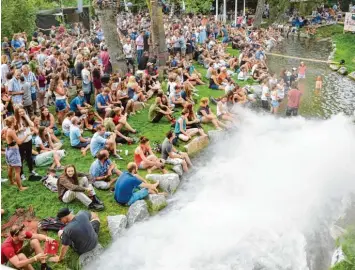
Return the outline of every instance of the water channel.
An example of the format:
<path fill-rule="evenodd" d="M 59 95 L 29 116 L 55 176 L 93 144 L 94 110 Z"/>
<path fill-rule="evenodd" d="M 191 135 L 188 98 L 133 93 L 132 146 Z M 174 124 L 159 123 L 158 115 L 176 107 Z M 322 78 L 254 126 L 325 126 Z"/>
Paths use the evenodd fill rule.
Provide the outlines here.
<path fill-rule="evenodd" d="M 178 191 L 170 200 L 167 208 L 147 221 L 133 226 L 123 236 L 113 243 L 103 255 L 87 269 L 156 270 L 294 270 L 323 270 L 328 268 L 334 244 L 330 237 L 329 228 L 345 209 L 344 199 L 351 192 L 355 192 L 355 171 L 352 166 L 355 159 L 355 127 L 347 115 L 351 115 L 355 109 L 355 83 L 328 70 L 325 64 L 307 63 L 308 68 L 300 112 L 303 117 L 288 119 L 239 108 L 238 113 L 242 121 L 237 132 L 206 149 L 195 162 L 196 167 L 193 173 L 184 177 L 184 181 Z M 287 39 L 274 52 L 307 58 L 327 59 L 331 48 L 329 42 L 313 43 L 315 41 Z M 283 68 L 297 67 L 300 61 L 280 58 L 270 57 L 268 61 L 270 68 L 276 72 Z M 316 75 L 324 75 L 324 88 L 319 97 L 313 93 Z"/>

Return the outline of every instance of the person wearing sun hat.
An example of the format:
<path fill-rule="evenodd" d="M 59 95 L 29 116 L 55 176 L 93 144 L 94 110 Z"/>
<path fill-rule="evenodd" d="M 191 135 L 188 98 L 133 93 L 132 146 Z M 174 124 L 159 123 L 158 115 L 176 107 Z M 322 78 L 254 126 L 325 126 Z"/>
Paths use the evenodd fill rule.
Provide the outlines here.
<path fill-rule="evenodd" d="M 63 229 L 58 232 L 58 235 L 61 240 L 62 246 L 59 255 L 50 259 L 54 262 L 59 262 L 64 259 L 69 247 L 72 247 L 74 251 L 80 255 L 84 253 L 88 252 L 92 250 L 97 246 L 98 242 L 98 236 L 100 228 L 100 221 L 96 213 L 91 212 L 87 211 L 80 211 L 75 215 L 67 208 L 63 208 L 58 211 L 57 215 L 57 219 L 66 225 Z"/>

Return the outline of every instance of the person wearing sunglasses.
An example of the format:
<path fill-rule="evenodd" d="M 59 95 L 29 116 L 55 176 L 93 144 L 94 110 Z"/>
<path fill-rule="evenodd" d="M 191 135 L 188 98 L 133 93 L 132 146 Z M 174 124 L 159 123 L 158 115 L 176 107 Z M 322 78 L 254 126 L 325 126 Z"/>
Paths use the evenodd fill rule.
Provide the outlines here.
<path fill-rule="evenodd" d="M 2 243 L 1 248 L 1 264 L 5 264 L 10 265 L 16 269 L 24 269 L 33 270 L 32 264 L 38 262 L 41 264 L 41 270 L 51 270 L 51 268 L 46 264 L 47 254 L 44 253 L 41 245 L 41 241 L 47 241 L 51 242 L 55 240 L 45 235 L 33 233 L 25 230 L 25 226 L 23 225 L 19 226 L 15 225 L 11 228 L 9 237 Z M 27 249 L 29 250 L 28 255 L 34 252 L 36 256 L 29 258 L 25 254 Z M 29 241 L 29 249 L 26 248 L 25 241 Z"/>

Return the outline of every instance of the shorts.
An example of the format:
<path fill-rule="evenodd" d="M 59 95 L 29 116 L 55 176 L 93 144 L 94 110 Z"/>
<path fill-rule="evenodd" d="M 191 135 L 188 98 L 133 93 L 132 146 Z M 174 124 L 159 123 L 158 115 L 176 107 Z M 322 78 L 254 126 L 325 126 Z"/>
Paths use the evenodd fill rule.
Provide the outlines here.
<path fill-rule="evenodd" d="M 21 157 L 20 155 L 19 148 L 17 147 L 7 147 L 5 150 L 5 159 L 8 166 L 13 167 L 22 167 Z"/>
<path fill-rule="evenodd" d="M 184 160 L 179 158 L 171 158 L 169 157 L 167 158 L 165 163 L 168 164 L 176 166 L 174 165 L 180 165 L 182 164 Z"/>
<path fill-rule="evenodd" d="M 222 120 L 224 113 L 223 113 L 219 115 L 218 114 L 217 119 Z"/>
<path fill-rule="evenodd" d="M 286 116 L 297 116 L 298 114 L 298 108 L 295 108 L 287 107 L 286 112 Z"/>
<path fill-rule="evenodd" d="M 298 79 L 305 79 L 306 78 L 305 74 L 298 74 Z"/>
<path fill-rule="evenodd" d="M 279 107 L 279 102 L 274 100 L 272 102 L 271 100 L 271 105 L 274 109 L 275 108 Z"/>
<path fill-rule="evenodd" d="M 79 149 L 87 147 L 90 143 L 91 142 L 80 142 L 78 145 L 74 146 L 71 147 Z"/>
<path fill-rule="evenodd" d="M 263 100 L 261 101 L 262 103 L 262 107 L 265 109 L 269 109 L 269 102 L 267 100 Z"/>
<path fill-rule="evenodd" d="M 224 37 L 222 41 L 222 43 L 228 43 L 229 39 L 228 37 Z"/>
<path fill-rule="evenodd" d="M 93 186 L 96 188 L 100 190 L 108 190 L 110 187 L 109 183 L 105 181 L 100 180 L 102 181 L 97 181 L 93 182 Z"/>
<path fill-rule="evenodd" d="M 46 152 L 39 154 L 35 156 L 35 164 L 38 168 L 39 167 L 50 165 L 53 163 L 53 156 L 54 152 L 53 151 L 50 151 Z"/>
<path fill-rule="evenodd" d="M 138 101 L 138 95 L 136 94 L 134 94 L 132 99 L 134 100 L 132 101 Z"/>
<path fill-rule="evenodd" d="M 35 93 L 31 93 L 31 96 L 32 102 L 37 100 L 37 98 L 36 91 Z"/>
<path fill-rule="evenodd" d="M 219 86 L 215 84 L 212 84 L 208 87 L 211 89 L 215 90 L 219 90 Z"/>
<path fill-rule="evenodd" d="M 90 222 L 94 230 L 97 235 L 99 234 L 100 226 L 100 222 L 97 220 L 93 220 Z"/>
<path fill-rule="evenodd" d="M 66 100 L 64 99 L 58 99 L 60 100 L 56 100 L 55 103 L 56 112 L 60 112 L 65 110 L 67 106 Z"/>
<path fill-rule="evenodd" d="M 142 189 L 141 189 L 133 193 L 130 199 L 127 204 L 129 206 L 136 202 L 137 201 L 143 199 L 149 195 L 149 193 L 148 189 L 144 188 Z"/>
<path fill-rule="evenodd" d="M 46 91 L 46 87 L 40 87 L 39 90 L 39 92 L 45 92 Z"/>
<path fill-rule="evenodd" d="M 143 162 L 142 162 L 138 165 L 138 169 L 143 170 L 145 169 L 145 165 L 144 167 Z"/>

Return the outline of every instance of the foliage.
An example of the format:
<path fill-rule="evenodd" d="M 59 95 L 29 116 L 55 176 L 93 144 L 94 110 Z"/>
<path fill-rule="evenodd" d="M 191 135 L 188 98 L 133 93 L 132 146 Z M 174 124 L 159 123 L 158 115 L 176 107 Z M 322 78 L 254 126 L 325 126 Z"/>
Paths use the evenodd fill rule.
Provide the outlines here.
<path fill-rule="evenodd" d="M 193 0 L 185 0 L 185 2 L 186 12 L 201 13 L 205 14 L 210 12 L 211 7 L 214 1 L 212 0 L 199 1 Z M 180 4 L 181 6 L 181 3 Z"/>
<path fill-rule="evenodd" d="M 332 270 L 353 270 L 355 266 L 355 227 L 350 227 L 352 228 L 348 228 L 347 232 L 345 234 L 339 241 L 343 251 L 346 256 L 346 260 L 338 264 L 334 267 L 333 266 Z"/>
<path fill-rule="evenodd" d="M 36 10 L 35 1 L 31 0 L 18 0 L 14 1 L 10 0 L 2 0 L 1 11 L 2 14 L 1 19 L 1 30 L 2 36 L 7 36 L 10 40 L 14 33 L 24 32 L 31 33 L 35 28 L 36 14 Z"/>
<path fill-rule="evenodd" d="M 269 0 L 268 2 L 270 6 L 270 18 L 274 18 L 274 21 L 279 21 L 282 17 L 287 9 L 289 8 L 291 4 L 290 1 L 286 0 Z"/>

